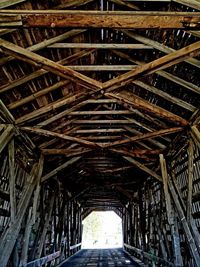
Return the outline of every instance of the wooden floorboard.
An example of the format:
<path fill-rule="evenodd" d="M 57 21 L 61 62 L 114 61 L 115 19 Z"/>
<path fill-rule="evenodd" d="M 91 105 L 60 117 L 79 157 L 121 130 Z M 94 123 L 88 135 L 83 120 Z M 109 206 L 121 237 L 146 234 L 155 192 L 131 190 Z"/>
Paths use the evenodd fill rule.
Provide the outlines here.
<path fill-rule="evenodd" d="M 82 249 L 59 267 L 72 267 L 81 266 L 102 267 L 108 267 L 112 266 L 119 267 L 123 266 L 132 267 L 139 267 L 139 265 L 130 258 L 123 250 L 124 249 Z"/>

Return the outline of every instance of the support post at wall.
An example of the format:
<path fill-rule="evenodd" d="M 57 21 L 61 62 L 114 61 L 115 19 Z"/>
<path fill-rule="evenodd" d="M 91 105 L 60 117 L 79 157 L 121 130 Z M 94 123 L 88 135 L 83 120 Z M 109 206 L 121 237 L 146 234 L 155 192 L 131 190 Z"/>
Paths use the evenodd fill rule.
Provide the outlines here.
<path fill-rule="evenodd" d="M 175 261 L 175 266 L 183 266 L 183 262 L 181 252 L 180 245 L 180 241 L 179 236 L 175 233 L 177 233 L 175 230 L 175 214 L 172 205 L 171 201 L 171 197 L 169 193 L 168 183 L 169 179 L 165 158 L 164 158 L 163 154 L 160 154 L 160 161 L 161 171 L 163 179 L 163 183 L 164 191 L 166 206 L 166 211 L 169 225 L 170 225 L 172 237 L 173 246 L 173 250 Z"/>

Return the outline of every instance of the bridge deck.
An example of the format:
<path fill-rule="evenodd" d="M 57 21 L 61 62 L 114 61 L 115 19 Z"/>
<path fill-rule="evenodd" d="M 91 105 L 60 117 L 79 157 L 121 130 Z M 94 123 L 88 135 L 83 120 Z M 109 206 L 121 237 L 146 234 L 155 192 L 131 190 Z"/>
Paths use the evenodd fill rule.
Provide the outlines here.
<path fill-rule="evenodd" d="M 123 266 L 132 267 L 138 267 L 139 265 L 135 262 L 121 249 L 82 249 L 68 260 L 60 266 L 63 267 L 89 266 L 92 267 L 119 267 Z"/>

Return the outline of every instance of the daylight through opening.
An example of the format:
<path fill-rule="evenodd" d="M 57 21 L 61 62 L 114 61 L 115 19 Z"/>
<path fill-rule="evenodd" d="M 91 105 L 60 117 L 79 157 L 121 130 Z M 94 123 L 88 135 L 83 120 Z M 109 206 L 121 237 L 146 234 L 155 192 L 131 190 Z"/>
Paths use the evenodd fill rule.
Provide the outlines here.
<path fill-rule="evenodd" d="M 121 219 L 115 212 L 111 211 L 104 211 L 100 212 L 94 211 L 96 212 L 93 212 L 89 215 L 83 220 L 83 229 L 82 244 L 82 248 L 86 249 L 93 248 L 91 249 L 104 248 L 113 248 L 122 247 L 122 221 Z"/>

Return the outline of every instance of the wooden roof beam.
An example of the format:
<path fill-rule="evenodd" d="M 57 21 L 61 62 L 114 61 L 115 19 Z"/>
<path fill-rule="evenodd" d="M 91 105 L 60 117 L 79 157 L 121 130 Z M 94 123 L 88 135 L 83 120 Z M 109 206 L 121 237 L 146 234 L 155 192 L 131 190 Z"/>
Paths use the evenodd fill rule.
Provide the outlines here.
<path fill-rule="evenodd" d="M 148 133 L 141 134 L 137 136 L 126 138 L 128 139 L 117 141 L 103 146 L 106 148 L 111 148 L 115 146 L 118 146 L 126 144 L 133 142 L 144 140 L 151 138 L 159 137 L 167 135 L 178 132 L 182 131 L 184 129 L 181 127 L 173 127 L 175 128 L 164 129 Z"/>
<path fill-rule="evenodd" d="M 194 29 L 199 27 L 200 17 L 200 12 L 161 12 L 157 11 L 153 12 L 127 11 L 95 11 L 65 10 L 61 11 L 47 10 L 0 10 L 0 16 L 4 17 L 3 21 L 0 23 L 0 27 L 4 28 L 9 27 L 17 28 L 20 27 L 48 27 L 53 28 L 57 27 L 90 28 L 95 28 L 138 29 L 182 29 L 189 28 Z"/>
<path fill-rule="evenodd" d="M 142 43 L 146 45 L 149 45 L 158 50 L 166 54 L 169 54 L 173 52 L 178 51 L 174 49 L 158 42 L 149 38 L 145 37 L 130 31 L 126 30 L 122 30 L 123 33 L 133 39 Z M 200 68 L 200 61 L 196 59 L 192 58 L 190 59 L 183 60 L 186 62 L 198 68 Z"/>
<path fill-rule="evenodd" d="M 49 48 L 57 48 L 61 49 L 72 48 L 87 49 L 91 48 L 100 49 L 153 49 L 153 47 L 145 44 L 133 44 L 125 43 L 127 44 L 121 43 L 55 43 L 51 45 L 46 46 Z"/>
<path fill-rule="evenodd" d="M 53 137 L 60 138 L 67 141 L 78 143 L 84 146 L 92 148 L 100 148 L 100 146 L 99 144 L 84 140 L 84 139 L 74 137 L 63 134 L 50 131 L 41 129 L 34 127 L 20 127 L 19 129 L 23 131 L 30 132 L 36 134 L 45 136 L 49 137 Z"/>
<path fill-rule="evenodd" d="M 26 48 L 28 51 L 32 51 L 32 52 L 40 50 L 46 48 L 48 46 L 60 41 L 67 39 L 71 37 L 73 37 L 81 33 L 83 33 L 87 30 L 82 29 L 80 30 L 76 29 L 78 30 L 71 30 L 64 33 L 55 37 L 49 39 L 45 39 L 45 40 L 39 43 L 38 43 Z M 0 59 L 0 65 L 2 65 L 14 59 L 14 57 L 9 56 Z"/>
<path fill-rule="evenodd" d="M 56 175 L 57 175 L 58 172 L 62 171 L 62 170 L 67 168 L 69 166 L 75 163 L 82 158 L 80 157 L 73 157 L 73 158 L 69 160 L 63 164 L 53 170 L 45 175 L 41 178 L 41 182 L 44 182 L 53 177 Z"/>
<path fill-rule="evenodd" d="M 150 103 L 146 100 L 144 100 L 138 96 L 134 94 L 123 90 L 123 91 L 116 93 L 106 93 L 105 95 L 110 98 L 118 99 L 120 102 L 128 104 L 133 106 L 134 107 L 151 114 L 157 117 L 163 118 L 169 121 L 185 126 L 189 124 L 186 120 L 162 108 L 151 103 Z"/>
<path fill-rule="evenodd" d="M 200 2 L 197 0 L 189 0 L 191 1 L 185 0 L 170 0 L 173 2 L 180 3 L 178 4 L 185 5 L 194 9 L 200 10 Z"/>
<path fill-rule="evenodd" d="M 89 90 L 101 89 L 103 84 L 95 80 L 77 72 L 67 67 L 53 61 L 37 54 L 27 50 L 10 42 L 0 39 L 0 47 L 5 53 L 9 54 L 14 57 L 38 68 L 40 68 L 44 69 L 64 78 L 78 83 L 85 87 L 91 89 Z"/>
<path fill-rule="evenodd" d="M 200 94 L 200 87 L 197 86 L 192 83 L 182 79 L 166 71 L 156 71 L 155 73 L 183 87 L 189 90 L 198 94 Z M 147 63 L 140 61 L 139 61 L 132 58 L 128 55 L 120 51 L 114 50 L 112 50 L 113 53 L 131 62 L 135 63 L 139 65 L 143 65 Z"/>
<path fill-rule="evenodd" d="M 113 90 L 121 87 L 126 85 L 139 78 L 145 75 L 151 74 L 156 72 L 157 71 L 164 69 L 177 64 L 191 57 L 197 56 L 200 52 L 200 41 L 199 41 L 192 44 L 181 49 L 164 56 L 153 61 L 140 66 L 133 70 L 119 76 L 103 84 L 103 88 L 105 91 L 108 90 Z"/>
<path fill-rule="evenodd" d="M 28 82 L 39 77 L 48 73 L 49 73 L 49 71 L 42 69 L 38 69 L 40 70 L 36 70 L 35 72 L 18 79 L 14 80 L 7 84 L 0 87 L 0 93 L 3 93 L 17 87 L 18 86 L 22 86 L 23 84 Z M 90 54 L 96 50 L 93 49 L 89 49 L 91 50 L 84 50 L 76 53 L 72 55 L 57 62 L 59 64 L 63 65 L 72 63 L 72 62 Z"/>
<path fill-rule="evenodd" d="M 124 156 L 123 157 L 124 159 L 133 164 L 140 169 L 149 175 L 153 177 L 159 181 L 159 182 L 163 182 L 163 181 L 162 177 L 155 172 L 150 169 L 143 164 L 142 164 L 134 159 L 130 157 Z"/>

